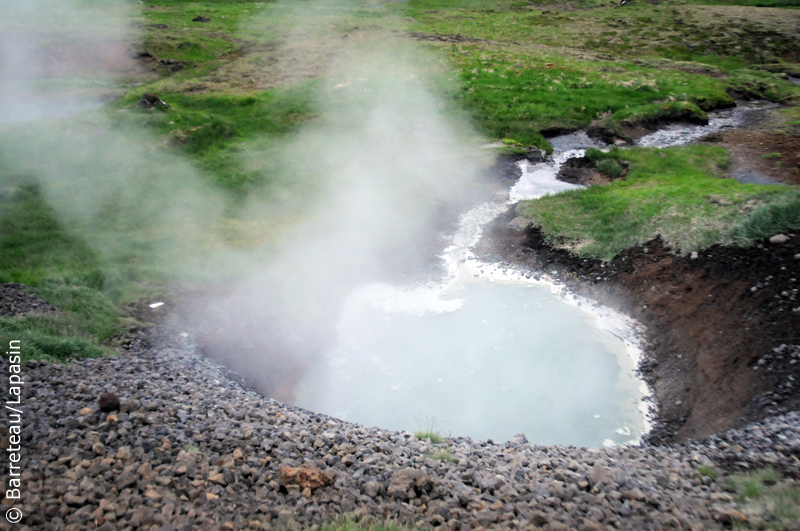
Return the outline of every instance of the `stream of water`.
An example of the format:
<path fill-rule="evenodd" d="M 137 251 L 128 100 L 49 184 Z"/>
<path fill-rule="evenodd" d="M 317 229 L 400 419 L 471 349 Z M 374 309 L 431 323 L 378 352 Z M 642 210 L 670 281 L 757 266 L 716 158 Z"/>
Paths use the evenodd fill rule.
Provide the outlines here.
<path fill-rule="evenodd" d="M 463 215 L 448 247 L 441 256 L 448 273 L 443 281 L 434 285 L 410 288 L 383 284 L 364 285 L 349 296 L 337 328 L 338 343 L 327 352 L 322 363 L 310 369 L 297 388 L 297 405 L 350 421 L 392 429 L 414 431 L 432 427 L 446 435 L 503 441 L 523 432 L 532 443 L 594 446 L 623 444 L 637 441 L 648 429 L 648 388 L 635 372 L 641 352 L 641 324 L 610 309 L 571 294 L 546 278 L 500 264 L 482 262 L 471 252 L 487 224 L 515 202 L 580 187 L 556 180 L 558 169 L 569 158 L 583 156 L 586 147 L 603 147 L 581 132 L 552 139 L 554 160 L 536 165 L 521 161 L 522 175 L 504 200 L 481 204 Z M 709 126 L 676 125 L 642 138 L 639 145 L 662 147 L 690 143 L 703 135 L 742 123 L 748 112 L 764 107 L 758 102 L 711 114 Z"/>

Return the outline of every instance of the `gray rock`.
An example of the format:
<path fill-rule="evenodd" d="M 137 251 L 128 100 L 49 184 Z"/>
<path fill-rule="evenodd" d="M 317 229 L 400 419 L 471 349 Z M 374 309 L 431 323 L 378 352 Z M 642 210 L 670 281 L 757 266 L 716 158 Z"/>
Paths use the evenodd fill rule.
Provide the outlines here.
<path fill-rule="evenodd" d="M 517 216 L 509 222 L 508 227 L 513 230 L 520 232 L 524 231 L 531 223 L 528 219 L 522 216 Z"/>
<path fill-rule="evenodd" d="M 787 242 L 790 238 L 787 236 L 783 234 L 778 234 L 774 235 L 769 238 L 769 242 L 775 244 L 779 244 Z"/>

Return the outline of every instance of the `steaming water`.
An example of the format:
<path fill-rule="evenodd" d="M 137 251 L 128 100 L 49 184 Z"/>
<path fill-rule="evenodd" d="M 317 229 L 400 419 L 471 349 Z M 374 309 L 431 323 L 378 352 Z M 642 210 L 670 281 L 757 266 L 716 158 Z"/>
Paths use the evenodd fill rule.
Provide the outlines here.
<path fill-rule="evenodd" d="M 483 263 L 471 253 L 486 224 L 517 201 L 581 187 L 558 181 L 555 177 L 562 164 L 570 158 L 583 156 L 587 147 L 606 148 L 581 133 L 552 138 L 554 160 L 538 164 L 520 163 L 523 175 L 510 190 L 508 200 L 483 204 L 464 214 L 448 248 L 442 254 L 448 276 L 442 284 L 411 289 L 383 284 L 366 285 L 350 295 L 338 327 L 338 344 L 328 352 L 323 363 L 310 371 L 297 389 L 297 405 L 363 424 L 410 431 L 424 428 L 434 419 L 435 428 L 448 435 L 503 441 L 520 432 L 537 444 L 610 445 L 636 441 L 647 430 L 648 388 L 634 373 L 640 354 L 640 325 L 626 316 L 570 294 L 543 275 L 533 275 L 505 265 Z M 662 147 L 687 144 L 705 135 L 744 123 L 751 112 L 773 107 L 765 102 L 748 102 L 736 108 L 710 113 L 707 126 L 676 125 L 641 138 L 639 146 Z"/>
<path fill-rule="evenodd" d="M 559 166 L 571 156 L 581 156 L 585 147 L 596 145 L 582 133 L 555 138 L 556 161 L 534 165 L 522 163 L 523 176 L 510 192 L 508 200 L 483 204 L 464 214 L 450 245 L 442 255 L 448 274 L 444 283 L 411 289 L 383 284 L 366 285 L 350 294 L 338 327 L 338 344 L 328 352 L 322 364 L 310 370 L 297 388 L 297 405 L 347 420 L 392 429 L 413 431 L 425 427 L 433 418 L 437 429 L 445 434 L 503 441 L 522 432 L 534 443 L 599 446 L 635 441 L 647 428 L 645 401 L 646 387 L 634 374 L 639 353 L 636 323 L 624 316 L 568 294 L 560 286 L 507 266 L 480 262 L 470 250 L 479 240 L 485 225 L 514 202 L 577 187 L 554 179 Z"/>
<path fill-rule="evenodd" d="M 522 431 L 535 443 L 589 445 L 623 443 L 637 437 L 645 426 L 639 406 L 640 388 L 632 372 L 634 363 L 622 340 L 597 328 L 593 315 L 565 302 L 546 285 L 480 280 L 462 285 L 435 299 L 399 292 L 389 286 L 372 285 L 355 294 L 339 328 L 340 345 L 329 353 L 327 363 L 308 376 L 302 406 L 364 424 L 411 431 L 425 424 L 425 417 L 436 418 L 440 432 L 503 441 Z"/>

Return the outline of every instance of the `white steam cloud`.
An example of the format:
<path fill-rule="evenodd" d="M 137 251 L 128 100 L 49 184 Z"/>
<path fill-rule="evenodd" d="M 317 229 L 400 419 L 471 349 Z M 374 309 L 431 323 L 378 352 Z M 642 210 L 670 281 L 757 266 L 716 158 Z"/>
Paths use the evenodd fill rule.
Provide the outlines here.
<path fill-rule="evenodd" d="M 267 182 L 296 180 L 291 205 L 299 205 L 296 224 L 275 234 L 269 244 L 245 251 L 229 245 L 221 235 L 233 203 L 185 160 L 163 149 L 156 137 L 103 113 L 17 125 L 9 122 L 69 113 L 98 104 L 97 94 L 83 89 L 101 73 L 128 68 L 126 54 L 131 42 L 129 15 L 122 2 L 102 10 L 95 3 L 40 0 L 13 0 L 0 23 L 0 127 L 16 131 L 14 142 L 0 146 L 7 179 L 35 179 L 64 226 L 83 237 L 109 260 L 142 260 L 181 276 L 202 273 L 205 277 L 235 272 L 240 280 L 212 298 L 191 301 L 189 313 L 199 325 L 201 343 L 210 355 L 220 357 L 249 377 L 263 392 L 286 399 L 306 366 L 331 338 L 345 295 L 367 282 L 412 280 L 432 264 L 442 242 L 436 236 L 477 193 L 484 162 L 476 156 L 478 142 L 467 123 L 454 119 L 437 94 L 437 81 L 431 75 L 441 58 L 389 34 L 373 40 L 363 37 L 325 48 L 324 61 L 316 60 L 309 73 L 325 68 L 319 96 L 321 115 L 283 143 L 273 168 L 289 168 L 283 176 L 268 175 Z M 275 9 L 292 9 L 304 27 L 287 33 L 284 72 L 303 70 L 289 60 L 303 55 L 296 37 L 323 46 L 331 40 L 325 6 L 309 4 L 309 15 L 289 3 Z M 269 224 L 278 214 L 285 215 L 284 196 L 255 193 L 234 216 L 241 224 Z M 59 41 L 76 49 L 67 61 L 43 43 Z M 312 17 L 326 17 L 327 25 L 308 24 Z M 13 21 L 33 21 L 26 27 Z"/>

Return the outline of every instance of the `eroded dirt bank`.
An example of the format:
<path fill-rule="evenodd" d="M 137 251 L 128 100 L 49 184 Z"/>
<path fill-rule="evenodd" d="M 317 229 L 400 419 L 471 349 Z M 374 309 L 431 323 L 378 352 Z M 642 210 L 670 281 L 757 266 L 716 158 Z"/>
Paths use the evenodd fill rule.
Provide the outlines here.
<path fill-rule="evenodd" d="M 660 418 L 650 437 L 651 442 L 685 441 L 756 421 L 777 413 L 797 409 L 800 402 L 797 386 L 800 381 L 800 302 L 800 236 L 791 234 L 785 243 L 763 243 L 748 249 L 715 246 L 692 257 L 673 256 L 658 239 L 625 251 L 608 263 L 575 257 L 547 245 L 538 229 L 515 230 L 508 225 L 516 215 L 512 208 L 492 223 L 478 251 L 488 256 L 545 272 L 567 283 L 575 291 L 641 320 L 648 328 L 648 357 L 639 370 L 653 388 Z"/>

